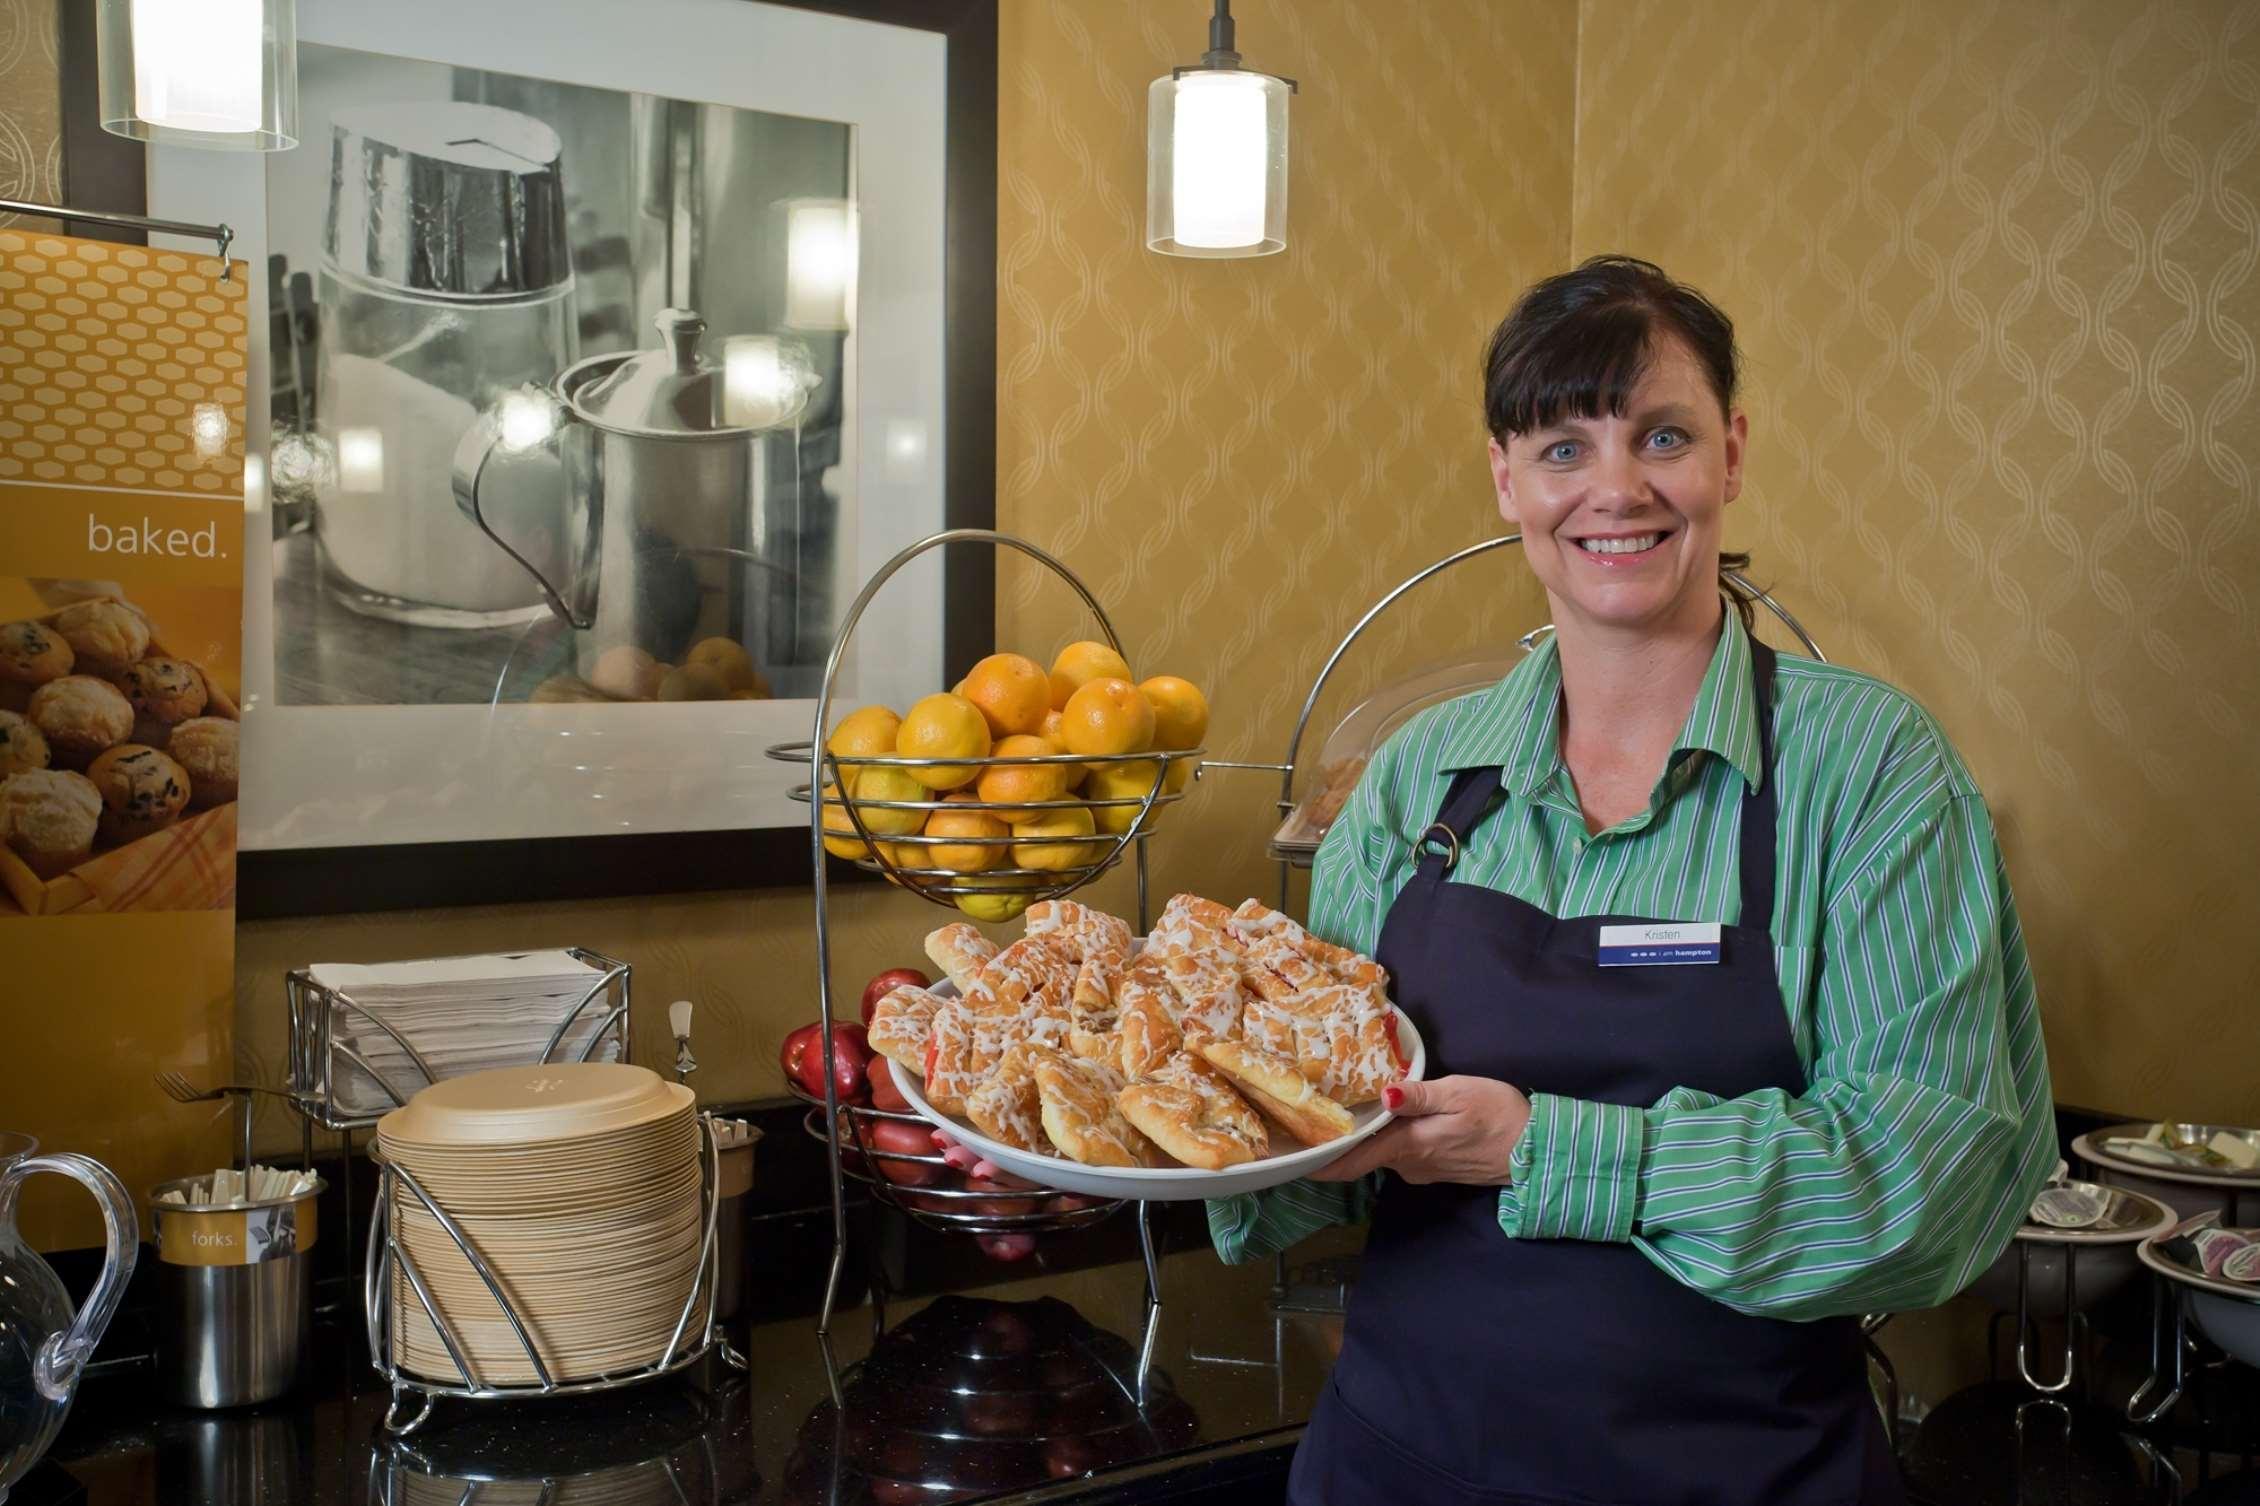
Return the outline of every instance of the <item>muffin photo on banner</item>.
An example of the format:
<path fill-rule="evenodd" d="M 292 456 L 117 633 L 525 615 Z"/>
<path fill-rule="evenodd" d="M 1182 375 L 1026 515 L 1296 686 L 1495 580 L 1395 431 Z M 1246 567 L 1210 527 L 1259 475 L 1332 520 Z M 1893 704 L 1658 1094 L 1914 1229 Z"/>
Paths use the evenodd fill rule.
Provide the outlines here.
<path fill-rule="evenodd" d="M 14 1029 L 34 1037 L 0 1073 L 7 1128 L 108 1161 L 131 1185 L 178 1173 L 171 1163 L 215 1134 L 206 1109 L 181 1109 L 144 1084 L 159 1070 L 223 1076 L 230 1060 L 242 639 L 246 269 L 210 257 L 0 229 L 0 958 L 0 988 Z M 66 1245 L 91 1242 L 92 1210 L 59 1196 L 47 1227 L 32 1208 L 35 1240 Z M 23 1065 L 74 1062 L 82 1076 Z"/>

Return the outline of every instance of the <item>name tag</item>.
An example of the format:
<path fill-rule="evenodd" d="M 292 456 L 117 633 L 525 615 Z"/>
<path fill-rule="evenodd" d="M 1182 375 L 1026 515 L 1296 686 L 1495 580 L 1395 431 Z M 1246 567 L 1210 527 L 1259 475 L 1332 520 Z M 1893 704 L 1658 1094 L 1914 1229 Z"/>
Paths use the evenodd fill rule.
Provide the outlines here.
<path fill-rule="evenodd" d="M 1656 924 L 1603 926 L 1599 931 L 1598 964 L 1603 967 L 1660 965 L 1717 964 L 1721 959 L 1721 926 L 1717 923 L 1662 923 Z"/>

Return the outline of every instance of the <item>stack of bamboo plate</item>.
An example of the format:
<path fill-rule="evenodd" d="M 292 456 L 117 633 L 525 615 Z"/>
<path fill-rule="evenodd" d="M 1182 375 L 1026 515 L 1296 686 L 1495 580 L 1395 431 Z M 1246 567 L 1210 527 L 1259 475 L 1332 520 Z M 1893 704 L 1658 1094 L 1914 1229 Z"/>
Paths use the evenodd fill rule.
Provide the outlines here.
<path fill-rule="evenodd" d="M 590 1380 L 642 1368 L 661 1359 L 691 1296 L 703 1234 L 701 1148 L 692 1092 L 637 1066 L 591 1063 L 497 1069 L 447 1080 L 426 1089 L 378 1123 L 378 1153 L 412 1174 L 494 1273 L 555 1381 Z M 396 1182 L 390 1212 L 394 1232 L 477 1373 L 462 1376 L 402 1271 L 393 1272 L 391 1344 L 402 1369 L 445 1384 L 535 1385 L 540 1379 L 489 1289 L 454 1240 L 411 1191 Z M 708 1291 L 683 1329 L 686 1347 L 704 1336 Z"/>

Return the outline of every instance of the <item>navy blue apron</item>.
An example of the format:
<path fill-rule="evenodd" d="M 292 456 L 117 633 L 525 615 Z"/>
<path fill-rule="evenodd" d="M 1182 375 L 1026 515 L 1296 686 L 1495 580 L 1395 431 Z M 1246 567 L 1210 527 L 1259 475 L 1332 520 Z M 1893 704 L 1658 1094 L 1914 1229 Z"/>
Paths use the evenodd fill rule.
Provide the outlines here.
<path fill-rule="evenodd" d="M 1410 1183 L 1385 1177 L 1336 1368 L 1295 1459 L 1288 1498 L 1296 1506 L 1601 1506 L 1896 1506 L 1903 1496 L 1873 1400 L 1855 1319 L 1798 1323 L 1741 1314 L 1678 1283 L 1628 1244 L 1508 1238 L 1499 1227 L 1497 1187 Z M 1539 1092 L 1644 1108 L 1680 1085 L 1731 1098 L 1770 1088 L 1800 1095 L 1807 1082 L 1790 1033 L 1770 937 L 1775 877 L 1775 781 L 1772 774 L 1772 652 L 1752 645 L 1767 778 L 1744 798 L 1740 820 L 1741 924 L 1724 927 L 1719 964 L 1598 968 L 1598 928 L 1644 921 L 1636 916 L 1555 917 L 1507 893 L 1447 879 L 1458 848 L 1503 799 L 1497 766 L 1457 774 L 1409 881 L 1387 915 L 1377 954 L 1426 1040 L 1429 1076 L 1475 1074 Z"/>

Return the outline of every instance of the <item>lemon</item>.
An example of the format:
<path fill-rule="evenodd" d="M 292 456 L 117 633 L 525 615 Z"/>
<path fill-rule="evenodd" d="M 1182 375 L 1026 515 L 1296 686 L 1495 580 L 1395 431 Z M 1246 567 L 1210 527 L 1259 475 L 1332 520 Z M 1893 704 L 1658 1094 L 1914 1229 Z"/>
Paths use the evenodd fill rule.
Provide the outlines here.
<path fill-rule="evenodd" d="M 966 887 L 977 892 L 960 893 L 955 898 L 956 906 L 970 918 L 984 923 L 999 924 L 1018 918 L 1033 900 L 1035 891 L 1027 878 L 975 877 L 966 880 Z"/>
<path fill-rule="evenodd" d="M 1103 764 L 1094 768 L 1082 793 L 1093 801 L 1122 799 L 1143 800 L 1161 777 L 1161 766 L 1158 760 L 1142 759 L 1121 763 Z M 1130 831 L 1139 814 L 1139 807 L 1132 805 L 1092 807 L 1096 830 L 1111 835 L 1121 835 Z M 1159 819 L 1160 809 L 1156 806 L 1148 823 Z"/>
<path fill-rule="evenodd" d="M 872 801 L 926 801 L 931 799 L 931 793 L 905 770 L 887 767 L 865 768 L 855 783 L 851 796 L 866 829 L 877 836 L 902 836 L 919 832 L 929 815 L 927 811 L 872 808 L 864 803 Z"/>
<path fill-rule="evenodd" d="M 991 744 L 990 728 L 980 708 L 964 697 L 953 693 L 940 693 L 923 698 L 906 714 L 896 735 L 894 752 L 906 758 L 981 758 L 989 755 Z M 909 769 L 911 776 L 932 790 L 947 791 L 973 782 L 980 770 L 972 765 L 940 764 Z"/>
<path fill-rule="evenodd" d="M 1047 871 L 1059 871 L 1086 865 L 1094 861 L 1096 844 L 1088 840 L 1096 833 L 1091 810 L 1081 807 L 1046 813 L 1046 819 L 1021 825 L 1014 834 L 1023 839 L 1014 843 L 1011 850 L 1015 864 L 1024 868 Z"/>

